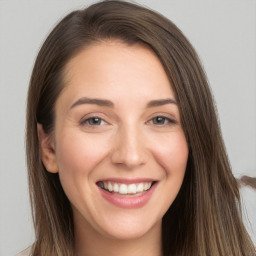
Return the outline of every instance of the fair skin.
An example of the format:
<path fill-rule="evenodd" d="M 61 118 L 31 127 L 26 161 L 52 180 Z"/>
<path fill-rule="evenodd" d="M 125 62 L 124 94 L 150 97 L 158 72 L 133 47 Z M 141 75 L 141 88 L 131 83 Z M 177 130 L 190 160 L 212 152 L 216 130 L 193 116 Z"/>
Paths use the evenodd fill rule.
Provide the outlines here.
<path fill-rule="evenodd" d="M 88 47 L 71 59 L 65 69 L 65 87 L 56 103 L 56 113 L 55 128 L 52 136 L 46 135 L 39 124 L 38 131 L 41 149 L 41 156 L 47 171 L 54 173 L 59 173 L 60 181 L 73 209 L 75 233 L 75 245 L 76 255 L 112 255 L 144 255 L 161 256 L 161 228 L 162 218 L 176 197 L 181 186 L 184 177 L 188 155 L 188 147 L 180 121 L 180 115 L 173 90 L 160 62 L 154 53 L 147 47 L 140 45 L 128 46 L 122 42 L 114 41 L 106 41 Z"/>

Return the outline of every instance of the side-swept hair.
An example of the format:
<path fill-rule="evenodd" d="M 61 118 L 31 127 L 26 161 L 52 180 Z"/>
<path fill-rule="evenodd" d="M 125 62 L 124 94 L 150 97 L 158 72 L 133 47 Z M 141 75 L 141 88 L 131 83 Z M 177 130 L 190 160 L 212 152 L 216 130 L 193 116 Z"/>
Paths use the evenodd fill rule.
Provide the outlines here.
<path fill-rule="evenodd" d="M 129 45 L 136 44 L 147 45 L 155 52 L 162 64 L 173 88 L 178 104 L 181 117 L 181 121 L 189 148 L 189 157 L 184 181 L 177 197 L 163 218 L 162 231 L 162 255 L 188 256 L 211 255 L 217 256 L 230 255 L 255 255 L 255 249 L 246 231 L 241 219 L 239 189 L 236 181 L 232 174 L 221 135 L 214 104 L 205 74 L 195 51 L 183 34 L 170 20 L 155 12 L 131 3 L 120 1 L 105 1 L 93 5 L 83 10 L 75 11 L 66 16 L 53 30 L 48 36 L 37 57 L 32 74 L 29 88 L 27 106 L 27 138 L 26 145 L 30 192 L 36 239 L 32 249 L 32 256 L 45 255 L 70 256 L 74 255 L 74 232 L 72 210 L 69 202 L 61 186 L 58 175 L 47 172 L 40 159 L 39 144 L 37 133 L 37 123 L 42 124 L 44 131 L 49 134 L 54 130 L 55 114 L 54 110 L 56 101 L 64 86 L 63 77 L 63 71 L 69 60 L 87 46 L 101 41 L 117 39 Z"/>

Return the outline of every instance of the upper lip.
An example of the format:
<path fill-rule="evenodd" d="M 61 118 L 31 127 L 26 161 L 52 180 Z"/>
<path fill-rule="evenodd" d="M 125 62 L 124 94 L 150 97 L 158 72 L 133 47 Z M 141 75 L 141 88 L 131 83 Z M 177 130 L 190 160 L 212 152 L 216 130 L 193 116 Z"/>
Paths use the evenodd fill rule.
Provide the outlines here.
<path fill-rule="evenodd" d="M 95 183 L 102 182 L 106 182 L 108 181 L 116 183 L 131 184 L 143 182 L 153 182 L 157 180 L 150 178 L 104 178 L 106 179 L 99 180 Z"/>

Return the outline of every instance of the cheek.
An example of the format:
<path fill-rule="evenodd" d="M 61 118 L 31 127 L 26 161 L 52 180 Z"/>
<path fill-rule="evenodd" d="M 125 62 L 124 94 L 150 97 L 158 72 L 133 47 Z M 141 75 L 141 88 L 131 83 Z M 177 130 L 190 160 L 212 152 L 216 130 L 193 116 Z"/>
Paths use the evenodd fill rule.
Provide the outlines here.
<path fill-rule="evenodd" d="M 95 136 L 87 136 L 83 133 L 79 133 L 72 135 L 72 132 L 67 132 L 66 135 L 62 136 L 58 140 L 59 144 L 56 145 L 56 154 L 59 171 L 61 176 L 71 176 L 80 178 L 80 176 L 89 176 L 92 170 L 97 167 L 100 162 L 103 161 L 108 153 L 108 145 L 107 141 Z"/>
<path fill-rule="evenodd" d="M 94 171 L 97 167 L 105 158 L 108 153 L 107 142 L 101 139 L 98 139 L 87 136 L 83 133 L 75 132 L 77 133 L 68 132 L 63 133 L 59 133 L 58 143 L 56 146 L 56 156 L 57 162 L 59 169 L 59 176 L 61 184 L 65 193 L 72 205 L 78 208 L 82 201 L 86 200 L 81 204 L 86 205 L 90 200 L 90 195 L 92 187 L 94 183 L 93 175 Z M 88 196 L 82 199 L 81 195 L 86 195 Z"/>
<path fill-rule="evenodd" d="M 184 135 L 182 131 L 179 131 L 179 132 L 171 134 L 162 138 L 162 139 L 158 140 L 158 143 L 155 143 L 156 145 L 154 149 L 154 154 L 157 160 L 162 166 L 165 170 L 166 171 L 166 175 L 181 175 L 182 179 L 185 172 L 188 156 L 188 148 L 186 140 Z"/>
<path fill-rule="evenodd" d="M 159 203 L 162 207 L 161 214 L 158 216 L 162 217 L 167 211 L 172 204 L 179 192 L 182 185 L 186 169 L 188 157 L 188 148 L 187 143 L 185 137 L 181 131 L 180 133 L 170 134 L 165 138 L 159 141 L 158 146 L 155 147 L 154 156 L 157 161 L 162 167 L 164 171 L 163 174 L 163 183 L 161 184 L 162 192 L 162 196 L 158 199 Z"/>

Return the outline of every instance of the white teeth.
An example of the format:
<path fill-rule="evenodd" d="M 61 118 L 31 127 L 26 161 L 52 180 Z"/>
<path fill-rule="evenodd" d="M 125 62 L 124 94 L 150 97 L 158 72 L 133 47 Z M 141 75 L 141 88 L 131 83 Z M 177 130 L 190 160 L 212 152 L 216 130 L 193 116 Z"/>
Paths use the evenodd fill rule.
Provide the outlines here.
<path fill-rule="evenodd" d="M 119 188 L 119 193 L 122 194 L 127 194 L 128 190 L 127 185 L 125 184 L 121 184 Z"/>
<path fill-rule="evenodd" d="M 114 187 L 113 188 L 114 192 L 119 192 L 119 187 L 117 183 L 114 183 Z"/>
<path fill-rule="evenodd" d="M 131 194 L 135 194 L 136 192 L 136 185 L 135 184 L 132 184 L 128 185 L 128 193 Z"/>
<path fill-rule="evenodd" d="M 142 192 L 144 189 L 143 183 L 140 183 L 137 187 L 137 192 Z"/>
<path fill-rule="evenodd" d="M 145 188 L 145 190 L 148 190 L 150 188 L 151 184 L 152 183 L 146 183 Z"/>
<path fill-rule="evenodd" d="M 105 181 L 99 183 L 99 186 L 111 192 L 119 193 L 124 195 L 129 194 L 133 194 L 140 193 L 147 190 L 152 186 L 152 182 L 143 182 L 136 184 L 129 184 L 117 183 L 109 181 L 105 182 Z"/>
<path fill-rule="evenodd" d="M 108 188 L 107 188 L 111 193 L 113 190 L 113 188 L 111 182 L 108 182 Z"/>

